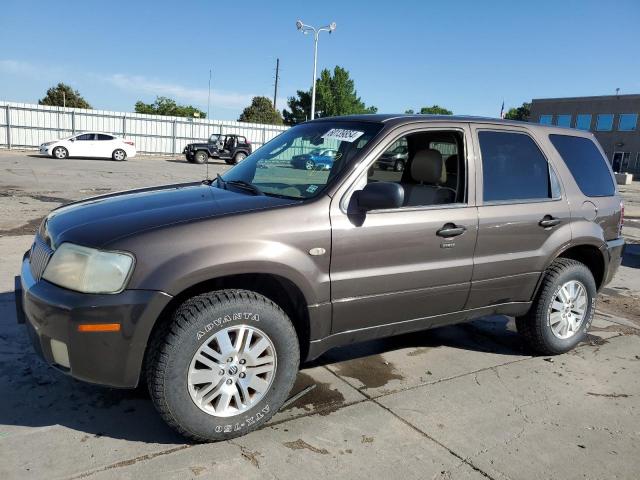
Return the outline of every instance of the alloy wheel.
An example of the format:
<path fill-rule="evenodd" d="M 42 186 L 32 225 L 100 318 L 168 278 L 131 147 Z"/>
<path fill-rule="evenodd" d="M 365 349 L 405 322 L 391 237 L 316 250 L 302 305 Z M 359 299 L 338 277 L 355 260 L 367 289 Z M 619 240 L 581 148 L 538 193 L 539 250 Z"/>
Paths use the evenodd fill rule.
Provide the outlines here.
<path fill-rule="evenodd" d="M 192 359 L 188 373 L 188 390 L 193 401 L 205 413 L 219 417 L 228 417 L 237 415 L 249 409 L 262 399 L 270 389 L 276 370 L 276 352 L 272 341 L 265 333 L 254 327 L 246 325 L 238 325 L 220 330 L 207 339 L 198 349 Z"/>
<path fill-rule="evenodd" d="M 568 339 L 578 332 L 586 315 L 588 298 L 587 291 L 584 285 L 580 282 L 576 280 L 572 280 L 563 284 L 556 292 L 551 303 L 549 310 L 549 325 L 553 333 L 557 338 L 564 339 Z"/>

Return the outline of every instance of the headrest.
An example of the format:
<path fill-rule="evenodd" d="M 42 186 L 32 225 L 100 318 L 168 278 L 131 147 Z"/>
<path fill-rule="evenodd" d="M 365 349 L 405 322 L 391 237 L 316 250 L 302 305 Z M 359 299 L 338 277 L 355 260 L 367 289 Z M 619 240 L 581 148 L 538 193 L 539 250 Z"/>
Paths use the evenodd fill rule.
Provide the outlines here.
<path fill-rule="evenodd" d="M 442 182 L 443 172 L 443 161 L 441 153 L 433 148 L 417 151 L 411 164 L 411 176 L 415 181 L 430 184 L 436 184 Z"/>

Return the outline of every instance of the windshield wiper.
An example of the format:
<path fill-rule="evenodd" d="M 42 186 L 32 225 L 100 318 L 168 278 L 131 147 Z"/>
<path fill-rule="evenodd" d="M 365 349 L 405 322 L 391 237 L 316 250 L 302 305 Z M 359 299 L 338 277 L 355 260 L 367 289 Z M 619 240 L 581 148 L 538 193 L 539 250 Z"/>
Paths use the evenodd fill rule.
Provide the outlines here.
<path fill-rule="evenodd" d="M 243 180 L 227 180 L 229 181 L 224 181 L 225 185 L 228 184 L 245 190 L 250 191 L 256 195 L 261 196 L 265 194 L 255 185 L 250 183 Z"/>

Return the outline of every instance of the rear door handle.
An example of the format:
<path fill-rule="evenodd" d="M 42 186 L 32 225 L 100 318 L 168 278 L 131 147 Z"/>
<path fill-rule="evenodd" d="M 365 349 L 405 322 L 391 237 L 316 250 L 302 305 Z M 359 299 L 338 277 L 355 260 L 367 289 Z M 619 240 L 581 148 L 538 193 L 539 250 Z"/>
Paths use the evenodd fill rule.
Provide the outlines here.
<path fill-rule="evenodd" d="M 553 227 L 561 223 L 561 220 L 550 215 L 546 215 L 543 219 L 539 221 L 539 225 L 544 228 L 548 228 Z"/>
<path fill-rule="evenodd" d="M 439 230 L 435 233 L 439 236 L 447 238 L 458 236 L 462 234 L 466 231 L 466 227 L 453 224 L 454 223 L 447 223 Z"/>

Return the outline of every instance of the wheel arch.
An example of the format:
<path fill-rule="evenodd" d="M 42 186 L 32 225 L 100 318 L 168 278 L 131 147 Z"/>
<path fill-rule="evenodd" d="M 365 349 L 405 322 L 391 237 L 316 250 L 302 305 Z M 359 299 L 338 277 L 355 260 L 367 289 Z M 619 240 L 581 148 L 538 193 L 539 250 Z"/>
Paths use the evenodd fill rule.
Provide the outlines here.
<path fill-rule="evenodd" d="M 585 241 L 584 243 L 572 244 L 567 245 L 556 253 L 549 262 L 540 276 L 536 285 L 532 298 L 536 298 L 546 271 L 547 269 L 556 259 L 561 258 L 573 259 L 582 263 L 591 271 L 595 281 L 597 290 L 603 285 L 604 278 L 607 266 L 607 260 L 603 250 L 603 246 L 597 242 Z"/>
<path fill-rule="evenodd" d="M 291 280 L 280 275 L 269 273 L 243 273 L 220 276 L 208 279 L 186 287 L 172 298 L 161 312 L 149 333 L 142 366 L 146 365 L 152 337 L 170 321 L 176 308 L 189 298 L 210 291 L 230 289 L 240 289 L 253 291 L 268 298 L 278 305 L 290 318 L 298 337 L 301 358 L 303 359 L 307 357 L 310 341 L 310 319 L 308 305 L 302 290 Z"/>
<path fill-rule="evenodd" d="M 606 260 L 604 255 L 602 249 L 592 244 L 580 244 L 578 245 L 574 245 L 561 252 L 556 258 L 566 258 L 578 261 L 584 264 L 591 272 L 596 283 L 596 288 L 599 290 L 603 282 L 606 269 Z"/>

